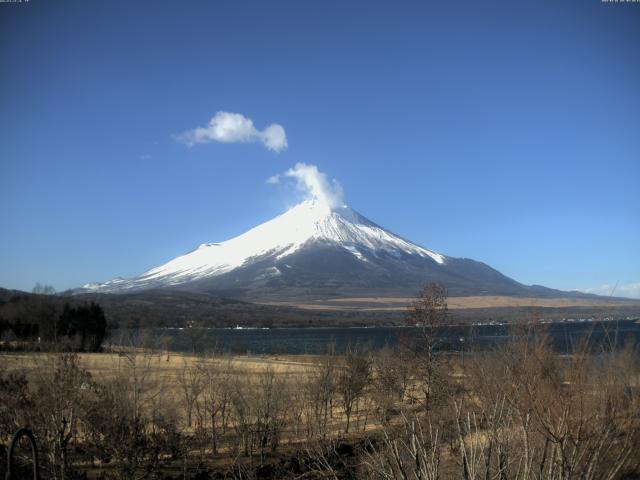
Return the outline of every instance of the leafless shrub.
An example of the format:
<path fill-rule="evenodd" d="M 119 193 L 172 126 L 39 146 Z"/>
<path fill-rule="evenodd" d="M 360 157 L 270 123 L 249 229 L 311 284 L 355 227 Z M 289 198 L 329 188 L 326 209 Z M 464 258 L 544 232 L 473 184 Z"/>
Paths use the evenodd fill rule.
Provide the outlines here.
<path fill-rule="evenodd" d="M 637 450 L 640 446 L 640 421 L 638 413 L 638 357 L 635 351 L 612 352 L 596 356 L 591 354 L 588 339 L 576 347 L 571 355 L 561 358 L 551 350 L 548 338 L 543 328 L 529 325 L 517 330 L 509 343 L 494 353 L 475 353 L 468 371 L 473 394 L 464 411 L 461 403 L 455 404 L 460 436 L 461 464 L 465 478 L 538 479 L 609 479 L 620 478 L 621 473 L 636 469 L 638 464 Z"/>
<path fill-rule="evenodd" d="M 31 416 L 33 427 L 38 433 L 38 438 L 44 448 L 46 462 L 45 469 L 51 478 L 64 480 L 71 477 L 73 472 L 69 449 L 71 442 L 77 438 L 84 418 L 89 407 L 89 395 L 93 387 L 90 373 L 79 366 L 78 356 L 74 354 L 49 354 L 44 356 L 33 357 L 36 363 L 34 383 L 35 388 L 33 412 Z"/>
<path fill-rule="evenodd" d="M 368 478 L 386 480 L 396 479 L 409 480 L 413 479 L 436 480 L 441 478 L 441 466 L 442 449 L 439 434 L 439 430 L 427 420 L 426 425 L 415 415 L 407 414 L 403 412 L 400 417 L 401 421 L 400 425 L 396 427 L 387 424 L 382 428 L 379 446 L 370 442 L 364 461 Z"/>
<path fill-rule="evenodd" d="M 108 464 L 113 467 L 103 472 L 105 478 L 135 479 L 147 476 L 161 468 L 171 457 L 181 451 L 180 436 L 175 424 L 175 415 L 170 414 L 171 408 L 168 399 L 162 395 L 158 381 L 153 372 L 153 363 L 160 360 L 159 356 L 133 350 L 122 354 L 114 366 L 115 376 L 98 385 L 91 409 L 88 413 L 86 421 L 86 434 L 91 444 L 96 447 L 95 454 L 102 464 Z"/>
<path fill-rule="evenodd" d="M 20 371 L 5 371 L 2 362 L 0 363 L 0 444 L 8 443 L 10 436 L 23 426 L 32 423 L 31 416 L 33 412 L 34 401 L 33 394 L 29 387 L 29 383 L 24 372 Z"/>

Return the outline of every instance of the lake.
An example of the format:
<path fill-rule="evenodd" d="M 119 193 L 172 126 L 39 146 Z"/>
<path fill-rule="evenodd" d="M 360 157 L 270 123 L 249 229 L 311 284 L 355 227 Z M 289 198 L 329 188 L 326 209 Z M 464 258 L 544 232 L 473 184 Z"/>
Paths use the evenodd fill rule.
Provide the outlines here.
<path fill-rule="evenodd" d="M 237 354 L 318 354 L 326 352 L 328 345 L 333 344 L 337 352 L 343 352 L 350 346 L 358 345 L 373 349 L 380 349 L 387 345 L 392 346 L 396 344 L 401 336 L 414 336 L 420 333 L 415 327 L 364 327 L 360 328 L 298 328 L 250 329 L 155 329 L 152 334 L 157 338 L 164 337 L 169 349 L 176 351 L 191 351 L 195 341 L 199 350 L 209 350 L 218 349 Z M 628 340 L 640 341 L 640 324 L 633 320 L 621 320 L 617 321 L 582 321 L 549 323 L 545 325 L 554 347 L 560 353 L 567 353 L 582 339 L 588 336 L 596 350 L 602 348 L 621 347 Z M 510 337 L 511 326 L 503 325 L 450 326 L 438 329 L 439 348 L 448 351 L 459 351 L 472 348 L 489 348 L 504 342 Z M 116 344 L 117 333 L 113 333 L 112 339 Z"/>

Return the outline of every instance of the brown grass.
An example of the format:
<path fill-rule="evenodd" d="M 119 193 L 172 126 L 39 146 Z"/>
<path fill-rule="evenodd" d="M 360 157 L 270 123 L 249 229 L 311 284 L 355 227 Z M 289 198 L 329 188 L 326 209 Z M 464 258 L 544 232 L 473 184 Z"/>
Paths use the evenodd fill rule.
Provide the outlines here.
<path fill-rule="evenodd" d="M 449 309 L 463 309 L 509 308 L 530 307 L 553 308 L 586 307 L 610 307 L 636 305 L 640 304 L 631 300 L 600 298 L 543 298 L 499 296 L 468 296 L 464 297 L 449 297 L 447 301 Z M 409 297 L 346 297 L 344 298 L 332 298 L 300 303 L 296 302 L 263 302 L 270 305 L 293 306 L 299 308 L 311 310 L 349 310 L 372 311 L 405 311 L 414 299 Z"/>
<path fill-rule="evenodd" d="M 316 357 L 310 356 L 261 356 L 257 357 L 239 356 L 229 357 L 235 372 L 255 375 L 266 372 L 269 368 L 277 374 L 302 374 L 307 372 L 308 368 L 316 366 Z M 226 364 L 227 359 L 219 357 L 214 359 L 173 352 L 150 355 L 150 366 L 152 373 L 167 381 L 167 388 L 176 387 L 173 381 L 184 366 L 194 366 L 200 362 Z M 98 380 L 111 377 L 124 360 L 123 355 L 118 353 L 84 353 L 79 355 L 81 367 L 87 370 Z M 0 360 L 7 371 L 16 370 L 24 371 L 27 375 L 41 363 L 46 361 L 50 353 L 1 353 Z"/>

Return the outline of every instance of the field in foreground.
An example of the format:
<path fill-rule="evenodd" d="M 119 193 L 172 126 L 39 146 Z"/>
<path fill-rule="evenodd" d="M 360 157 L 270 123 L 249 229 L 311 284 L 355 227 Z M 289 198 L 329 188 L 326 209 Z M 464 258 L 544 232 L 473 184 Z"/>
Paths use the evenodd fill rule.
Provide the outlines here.
<path fill-rule="evenodd" d="M 634 346 L 593 356 L 577 345 L 571 356 L 554 355 L 543 332 L 526 328 L 498 350 L 453 355 L 435 353 L 428 333 L 396 348 L 377 352 L 351 351 L 344 355 L 254 357 L 198 356 L 137 349 L 99 354 L 40 353 L 4 354 L 0 357 L 0 436 L 4 444 L 19 426 L 29 425 L 39 441 L 43 478 L 183 478 L 392 478 L 609 479 L 637 478 L 640 473 L 640 363 Z"/>

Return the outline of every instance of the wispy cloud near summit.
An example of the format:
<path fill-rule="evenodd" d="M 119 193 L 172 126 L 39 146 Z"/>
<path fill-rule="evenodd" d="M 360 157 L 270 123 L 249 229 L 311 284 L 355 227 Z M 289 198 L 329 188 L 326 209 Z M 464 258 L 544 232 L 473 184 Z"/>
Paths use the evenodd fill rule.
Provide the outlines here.
<path fill-rule="evenodd" d="M 214 141 L 222 143 L 247 143 L 260 142 L 268 149 L 276 152 L 280 152 L 288 147 L 285 130 L 281 125 L 274 123 L 261 130 L 256 129 L 252 120 L 241 114 L 219 111 L 208 123 L 206 127 L 199 127 L 183 132 L 175 137 L 180 142 L 190 147 L 200 143 L 208 143 Z"/>
<path fill-rule="evenodd" d="M 336 179 L 329 180 L 325 173 L 321 172 L 316 165 L 301 163 L 297 163 L 295 166 L 280 174 L 268 178 L 266 183 L 275 184 L 280 183 L 281 179 L 289 177 L 295 179 L 297 189 L 305 194 L 308 198 L 315 199 L 323 203 L 332 208 L 339 207 L 344 205 L 344 193 L 342 188 Z"/>

